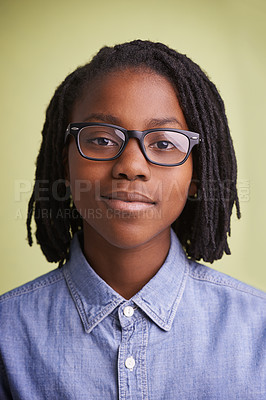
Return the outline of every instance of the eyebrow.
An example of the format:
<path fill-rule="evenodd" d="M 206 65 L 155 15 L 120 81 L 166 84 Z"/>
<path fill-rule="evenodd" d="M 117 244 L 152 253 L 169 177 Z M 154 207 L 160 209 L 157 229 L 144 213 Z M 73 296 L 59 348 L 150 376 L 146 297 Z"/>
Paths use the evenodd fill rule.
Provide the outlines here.
<path fill-rule="evenodd" d="M 93 114 L 89 114 L 85 119 L 84 122 L 93 121 L 100 121 L 102 122 L 121 126 L 121 123 L 120 119 L 115 116 L 110 114 L 98 113 L 91 113 Z M 145 125 L 149 127 L 150 128 L 168 125 L 171 124 L 177 124 L 181 127 L 183 126 L 182 125 L 178 119 L 174 117 L 165 117 L 161 118 L 153 118 L 149 120 L 146 120 L 146 121 Z"/>
<path fill-rule="evenodd" d="M 85 118 L 84 122 L 92 121 L 96 122 L 96 120 L 107 123 L 117 125 L 119 125 L 120 119 L 110 114 L 98 113 L 91 113 L 93 114 L 90 114 Z"/>
<path fill-rule="evenodd" d="M 178 119 L 174 117 L 167 117 L 163 118 L 155 118 L 148 121 L 148 125 L 152 127 L 157 127 L 157 126 L 173 124 L 178 124 L 179 126 L 183 126 L 182 125 Z"/>

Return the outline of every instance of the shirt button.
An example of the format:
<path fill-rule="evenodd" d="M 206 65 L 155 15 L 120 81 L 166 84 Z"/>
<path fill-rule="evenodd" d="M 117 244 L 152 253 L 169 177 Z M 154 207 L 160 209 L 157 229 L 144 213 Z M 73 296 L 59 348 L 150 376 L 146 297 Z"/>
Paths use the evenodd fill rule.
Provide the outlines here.
<path fill-rule="evenodd" d="M 126 306 L 123 311 L 125 316 L 127 317 L 131 317 L 134 313 L 134 311 L 133 307 L 129 306 Z"/>
<path fill-rule="evenodd" d="M 135 365 L 135 361 L 133 357 L 132 356 L 128 358 L 127 358 L 125 362 L 126 369 L 127 368 L 131 370 L 133 370 L 133 369 Z"/>

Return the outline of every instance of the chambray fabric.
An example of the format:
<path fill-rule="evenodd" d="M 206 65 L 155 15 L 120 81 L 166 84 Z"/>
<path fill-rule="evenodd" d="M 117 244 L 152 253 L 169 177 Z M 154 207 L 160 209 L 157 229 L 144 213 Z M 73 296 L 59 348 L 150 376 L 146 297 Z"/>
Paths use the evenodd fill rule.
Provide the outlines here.
<path fill-rule="evenodd" d="M 53 271 L 0 297 L 0 372 L 0 399 L 41 400 L 86 400 L 132 399 L 137 400 L 191 400 L 196 399 L 241 400 L 266 400 L 266 352 L 265 345 L 266 297 L 264 293 L 221 273 L 187 259 L 173 231 L 171 237 L 171 246 L 167 259 L 156 275 L 133 297 L 127 301 L 106 284 L 94 271 L 85 259 L 77 235 L 72 241 L 70 261 L 61 268 Z M 131 315 L 124 315 L 125 306 L 133 307 L 127 309 Z M 131 363 L 125 362 L 130 357 Z"/>

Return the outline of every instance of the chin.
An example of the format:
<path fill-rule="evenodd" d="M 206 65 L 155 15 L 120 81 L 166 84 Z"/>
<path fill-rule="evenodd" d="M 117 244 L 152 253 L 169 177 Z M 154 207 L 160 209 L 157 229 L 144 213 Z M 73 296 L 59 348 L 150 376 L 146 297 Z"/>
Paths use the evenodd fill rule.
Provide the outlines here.
<path fill-rule="evenodd" d="M 122 249 L 131 249 L 138 248 L 143 245 L 147 244 L 150 240 L 159 235 L 166 229 L 162 226 L 154 227 L 154 220 L 150 220 L 149 224 L 147 220 L 137 224 L 135 219 L 132 223 L 132 220 L 128 219 L 127 221 L 124 220 L 114 224 L 104 224 L 100 226 L 92 226 L 88 220 L 87 225 L 88 236 L 96 235 L 96 239 L 104 244 L 110 245 Z"/>

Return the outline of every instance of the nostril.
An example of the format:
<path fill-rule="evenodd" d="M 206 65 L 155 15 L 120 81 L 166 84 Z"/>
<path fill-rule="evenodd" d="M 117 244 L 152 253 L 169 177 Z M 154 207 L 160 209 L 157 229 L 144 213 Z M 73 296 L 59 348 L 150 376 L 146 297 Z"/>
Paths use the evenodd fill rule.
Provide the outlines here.
<path fill-rule="evenodd" d="M 119 177 L 125 179 L 127 179 L 127 175 L 123 173 L 119 173 Z"/>
<path fill-rule="evenodd" d="M 145 175 L 140 174 L 136 175 L 132 175 L 123 173 L 119 173 L 118 176 L 119 179 L 125 179 L 131 181 L 133 181 L 137 179 L 142 179 L 146 180 Z"/>

